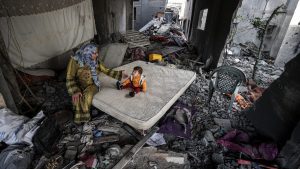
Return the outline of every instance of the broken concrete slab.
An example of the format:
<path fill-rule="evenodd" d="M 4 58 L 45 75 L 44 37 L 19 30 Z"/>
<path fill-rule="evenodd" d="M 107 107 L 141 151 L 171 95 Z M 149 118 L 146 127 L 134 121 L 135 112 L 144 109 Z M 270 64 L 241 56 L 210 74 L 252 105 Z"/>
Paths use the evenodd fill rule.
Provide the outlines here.
<path fill-rule="evenodd" d="M 231 122 L 229 119 L 226 119 L 214 118 L 214 122 L 226 131 L 228 131 L 232 129 Z"/>
<path fill-rule="evenodd" d="M 120 43 L 112 43 L 102 48 L 100 52 L 103 58 L 104 64 L 107 68 L 114 68 L 119 66 L 122 64 L 124 57 L 125 54 L 128 47 L 128 44 Z"/>
<path fill-rule="evenodd" d="M 168 151 L 160 150 L 154 147 L 143 147 L 137 154 L 130 163 L 129 163 L 123 168 L 127 169 L 134 168 L 138 169 L 151 168 L 189 168 L 190 164 L 187 158 L 187 154 L 172 152 L 174 151 Z"/>

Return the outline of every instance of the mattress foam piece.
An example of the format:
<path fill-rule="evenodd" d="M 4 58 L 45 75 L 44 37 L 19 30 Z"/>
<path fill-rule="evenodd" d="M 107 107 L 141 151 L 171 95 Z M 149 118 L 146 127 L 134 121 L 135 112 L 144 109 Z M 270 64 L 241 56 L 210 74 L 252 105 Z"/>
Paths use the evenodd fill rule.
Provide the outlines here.
<path fill-rule="evenodd" d="M 152 127 L 168 110 L 185 91 L 196 78 L 196 73 L 189 71 L 179 69 L 175 69 L 156 65 L 154 64 L 141 61 L 136 61 L 117 68 L 114 70 L 125 70 L 125 73 L 130 74 L 135 66 L 141 66 L 143 69 L 147 84 L 147 93 L 141 92 L 132 97 L 128 97 L 129 89 L 117 90 L 116 87 L 116 80 L 102 74 L 100 74 L 101 90 L 94 96 L 92 104 L 98 109 L 131 126 L 136 129 L 146 130 Z"/>

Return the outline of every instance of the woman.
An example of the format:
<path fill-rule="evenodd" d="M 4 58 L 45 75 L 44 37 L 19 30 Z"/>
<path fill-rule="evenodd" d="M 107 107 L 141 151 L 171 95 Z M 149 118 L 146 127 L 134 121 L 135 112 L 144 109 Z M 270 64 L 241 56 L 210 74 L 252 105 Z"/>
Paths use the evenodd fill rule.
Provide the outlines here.
<path fill-rule="evenodd" d="M 74 118 L 74 122 L 79 124 L 85 122 L 89 121 L 91 119 L 90 114 L 90 108 L 92 103 L 92 99 L 95 93 L 98 92 L 101 84 L 99 80 L 98 75 L 101 71 L 105 74 L 118 80 L 122 80 L 123 72 L 121 71 L 116 71 L 108 69 L 98 60 L 98 49 L 96 45 L 92 44 L 88 44 L 83 46 L 77 51 L 76 50 L 75 56 L 72 56 L 69 62 L 67 70 L 66 84 L 68 91 L 68 93 L 72 96 L 72 100 L 73 106 L 75 113 Z"/>

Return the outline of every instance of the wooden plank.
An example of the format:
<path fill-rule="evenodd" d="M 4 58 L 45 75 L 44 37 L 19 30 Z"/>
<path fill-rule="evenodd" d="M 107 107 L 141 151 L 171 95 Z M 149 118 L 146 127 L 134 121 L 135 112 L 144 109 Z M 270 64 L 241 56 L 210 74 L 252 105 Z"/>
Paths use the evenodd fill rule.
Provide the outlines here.
<path fill-rule="evenodd" d="M 158 127 L 154 127 L 147 135 L 142 138 L 144 139 L 142 139 L 126 153 L 124 157 L 112 168 L 115 169 L 121 169 L 125 167 L 128 163 L 129 161 L 133 159 L 134 155 L 143 147 L 146 142 L 154 133 L 158 131 L 159 128 Z"/>
<path fill-rule="evenodd" d="M 136 131 L 126 124 L 125 125 L 124 123 L 122 128 L 127 131 L 130 135 L 134 136 L 137 140 L 138 141 L 142 139 L 143 137 Z"/>
<path fill-rule="evenodd" d="M 103 136 L 99 138 L 93 139 L 93 141 L 92 145 L 97 145 L 109 142 L 114 142 L 119 141 L 119 136 L 117 135 L 112 135 L 108 136 Z"/>

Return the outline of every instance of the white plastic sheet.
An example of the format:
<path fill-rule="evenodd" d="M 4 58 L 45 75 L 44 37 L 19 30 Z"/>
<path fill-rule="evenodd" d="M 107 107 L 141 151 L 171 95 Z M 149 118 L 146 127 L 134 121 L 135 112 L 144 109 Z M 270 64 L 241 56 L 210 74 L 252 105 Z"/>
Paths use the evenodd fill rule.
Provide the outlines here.
<path fill-rule="evenodd" d="M 6 143 L 7 144 L 11 144 L 26 143 L 30 145 L 32 145 L 31 141 L 38 127 L 37 123 L 43 118 L 45 117 L 45 116 L 42 111 L 37 114 L 36 116 L 31 119 L 27 117 L 13 113 L 12 111 L 7 108 L 4 108 L 0 109 L 0 141 L 2 141 Z"/>
<path fill-rule="evenodd" d="M 12 63 L 17 67 L 24 67 L 26 68 L 45 61 L 53 57 L 60 55 L 69 50 L 75 47 L 81 43 L 92 39 L 96 33 L 92 4 L 92 0 L 86 0 L 82 2 L 62 9 L 44 13 L 23 16 L 3 17 L 0 18 L 0 29 Z"/>

